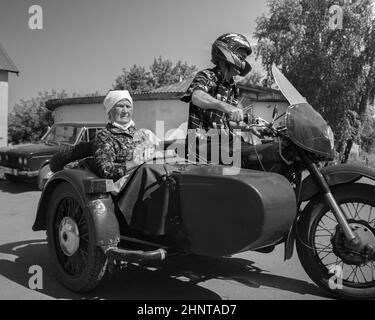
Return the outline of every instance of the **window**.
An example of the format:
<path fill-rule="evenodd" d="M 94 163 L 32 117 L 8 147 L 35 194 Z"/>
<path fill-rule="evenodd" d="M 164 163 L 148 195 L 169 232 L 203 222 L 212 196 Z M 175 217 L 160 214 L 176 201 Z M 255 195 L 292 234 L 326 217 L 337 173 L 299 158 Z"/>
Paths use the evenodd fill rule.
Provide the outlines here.
<path fill-rule="evenodd" d="M 86 129 L 82 137 L 81 142 L 90 142 L 95 140 L 96 135 L 97 131 L 101 130 L 103 128 L 86 128 Z"/>
<path fill-rule="evenodd" d="M 44 140 L 47 143 L 59 144 L 61 143 L 70 144 L 74 144 L 76 141 L 78 136 L 82 129 L 81 127 L 72 126 L 66 125 L 57 125 L 52 128 L 47 135 Z"/>
<path fill-rule="evenodd" d="M 98 128 L 89 128 L 88 131 L 88 141 L 93 141 L 95 138 L 96 134 L 98 130 Z"/>

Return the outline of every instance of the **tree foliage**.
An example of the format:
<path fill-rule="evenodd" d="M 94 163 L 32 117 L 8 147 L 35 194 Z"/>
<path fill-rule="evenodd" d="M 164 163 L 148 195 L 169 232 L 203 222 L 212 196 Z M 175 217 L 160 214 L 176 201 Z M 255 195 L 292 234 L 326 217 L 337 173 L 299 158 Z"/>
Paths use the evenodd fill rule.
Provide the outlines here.
<path fill-rule="evenodd" d="M 123 73 L 117 77 L 113 86 L 113 89 L 120 90 L 126 89 L 134 93 L 138 93 L 147 91 L 178 82 L 191 77 L 197 72 L 196 66 L 190 66 L 185 62 L 178 61 L 175 65 L 168 59 L 165 60 L 160 56 L 154 59 L 153 63 L 150 67 L 148 72 L 143 66 L 133 65 L 129 70 L 129 71 L 123 68 Z"/>
<path fill-rule="evenodd" d="M 47 128 L 53 124 L 53 120 L 51 112 L 45 108 L 45 102 L 50 99 L 65 98 L 68 96 L 65 91 L 58 93 L 54 90 L 50 93 L 46 92 L 39 92 L 37 97 L 26 100 L 22 100 L 14 106 L 13 111 L 9 114 L 8 121 L 8 142 L 14 144 L 38 141 L 45 132 L 46 132 Z"/>
<path fill-rule="evenodd" d="M 362 0 L 351 6 L 349 1 L 319 0 L 268 0 L 269 14 L 258 17 L 255 35 L 258 40 L 258 52 L 267 71 L 267 85 L 272 85 L 271 68 L 273 63 L 281 67 L 282 71 L 314 108 L 321 112 L 334 131 L 337 143 L 336 147 L 343 160 L 347 160 L 348 147 L 354 142 L 359 143 L 363 127 L 362 123 L 366 119 L 368 105 L 372 103 L 375 91 L 375 66 L 374 62 L 375 54 L 375 26 L 372 10 L 371 0 Z M 329 8 L 338 2 L 343 8 L 344 17 L 342 29 L 330 30 L 329 25 Z"/>
<path fill-rule="evenodd" d="M 45 106 L 46 102 L 51 99 L 59 99 L 68 98 L 68 94 L 64 90 L 61 92 L 57 92 L 56 90 L 52 90 L 52 92 L 39 92 L 37 97 L 24 100 L 23 99 L 15 105 L 11 113 L 9 113 L 8 120 L 8 143 L 16 144 L 21 143 L 30 143 L 38 142 L 42 136 L 46 133 L 48 126 L 53 125 L 53 120 L 52 113 Z M 88 94 L 85 96 L 99 96 L 98 92 Z M 78 97 L 78 93 L 73 93 L 71 97 Z"/>
<path fill-rule="evenodd" d="M 253 87 L 254 86 L 262 86 L 262 80 L 264 77 L 261 73 L 255 70 L 253 70 L 243 77 L 241 77 L 235 82 L 240 85 Z"/>

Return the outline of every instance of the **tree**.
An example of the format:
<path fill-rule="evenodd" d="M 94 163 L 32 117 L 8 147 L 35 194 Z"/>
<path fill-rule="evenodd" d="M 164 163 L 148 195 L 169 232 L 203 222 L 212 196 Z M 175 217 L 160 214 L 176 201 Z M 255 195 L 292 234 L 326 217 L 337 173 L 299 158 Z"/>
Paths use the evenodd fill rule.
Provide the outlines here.
<path fill-rule="evenodd" d="M 54 90 L 50 93 L 46 92 L 39 92 L 37 97 L 26 100 L 22 100 L 14 106 L 13 111 L 9 114 L 8 121 L 8 129 L 9 143 L 18 144 L 16 143 L 37 142 L 46 131 L 48 127 L 53 124 L 53 118 L 51 112 L 45 108 L 45 102 L 50 99 L 64 98 L 68 97 L 67 93 L 63 91 L 59 93 Z"/>
<path fill-rule="evenodd" d="M 46 102 L 51 99 L 59 99 L 68 98 L 68 94 L 64 90 L 61 92 L 57 92 L 56 90 L 52 90 L 52 92 L 39 92 L 37 97 L 26 100 L 22 100 L 14 106 L 13 110 L 8 117 L 8 142 L 14 144 L 32 142 L 38 142 L 42 136 L 46 133 L 48 126 L 53 125 L 53 120 L 52 113 L 45 106 Z M 98 92 L 88 94 L 85 96 L 99 96 Z M 78 97 L 79 95 L 73 92 L 72 97 Z"/>
<path fill-rule="evenodd" d="M 149 91 L 153 86 L 153 80 L 151 76 L 150 72 L 146 72 L 145 68 L 137 65 L 133 65 L 128 72 L 124 67 L 123 70 L 123 74 L 117 77 L 114 84 L 113 89 L 118 90 L 122 90 L 126 89 L 134 93 L 139 93 L 145 91 Z"/>
<path fill-rule="evenodd" d="M 351 6 L 347 0 L 340 3 L 344 11 L 343 28 L 334 30 L 329 29 L 329 8 L 338 2 L 333 0 L 268 0 L 270 12 L 269 16 L 264 15 L 258 18 L 255 35 L 258 40 L 258 52 L 267 71 L 267 84 L 272 85 L 271 68 L 273 63 L 281 67 L 282 71 L 316 110 L 320 112 L 332 127 L 334 131 L 337 143 L 336 147 L 341 156 L 342 161 L 346 160 L 350 151 L 350 147 L 353 142 L 359 142 L 362 129 L 362 123 L 366 116 L 367 107 L 374 97 L 375 89 L 374 83 L 375 77 L 375 25 L 372 12 L 371 0 L 363 0 Z"/>
<path fill-rule="evenodd" d="M 150 67 L 150 71 L 146 71 L 145 67 L 133 65 L 128 72 L 124 67 L 122 74 L 116 78 L 113 89 L 118 90 L 122 90 L 126 89 L 134 93 L 138 93 L 147 91 L 178 82 L 193 76 L 197 70 L 196 66 L 190 66 L 185 62 L 178 61 L 175 65 L 169 60 L 163 60 L 160 55 L 159 58 L 155 58 L 152 65 Z"/>
<path fill-rule="evenodd" d="M 150 67 L 151 73 L 154 80 L 154 88 L 158 88 L 161 87 L 178 82 L 187 78 L 192 77 L 197 70 L 195 66 L 188 66 L 187 62 L 183 63 L 179 60 L 174 67 L 173 64 L 170 60 L 163 60 L 161 56 L 157 59 L 155 58 L 153 63 Z"/>
<path fill-rule="evenodd" d="M 262 80 L 264 77 L 261 73 L 255 70 L 253 70 L 243 77 L 240 78 L 236 83 L 244 86 L 262 86 Z"/>

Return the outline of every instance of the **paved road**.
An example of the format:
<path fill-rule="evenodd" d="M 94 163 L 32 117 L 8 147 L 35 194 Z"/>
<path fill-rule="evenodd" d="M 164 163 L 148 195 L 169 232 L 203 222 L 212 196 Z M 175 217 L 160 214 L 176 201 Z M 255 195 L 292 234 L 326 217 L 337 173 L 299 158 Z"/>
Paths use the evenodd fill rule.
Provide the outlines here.
<path fill-rule="evenodd" d="M 283 261 L 283 247 L 279 246 L 272 254 L 248 253 L 242 253 L 229 258 L 216 259 L 183 257 L 171 259 L 163 264 L 158 265 L 151 268 L 130 267 L 127 271 L 119 272 L 107 277 L 102 285 L 93 293 L 83 296 L 72 293 L 63 287 L 52 277 L 48 259 L 45 232 L 32 232 L 31 227 L 33 223 L 40 193 L 34 184 L 13 184 L 0 179 L 0 299 L 147 299 L 276 299 L 326 299 L 323 292 L 310 281 L 301 266 L 296 255 L 288 262 Z M 31 290 L 28 285 L 31 276 L 28 272 L 32 265 L 41 265 L 43 272 L 43 290 Z"/>

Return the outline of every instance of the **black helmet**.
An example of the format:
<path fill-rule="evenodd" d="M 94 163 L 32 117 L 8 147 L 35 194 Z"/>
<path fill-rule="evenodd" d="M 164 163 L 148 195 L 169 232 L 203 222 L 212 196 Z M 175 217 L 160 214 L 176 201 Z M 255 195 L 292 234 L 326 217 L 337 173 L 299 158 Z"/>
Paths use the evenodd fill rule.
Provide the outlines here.
<path fill-rule="evenodd" d="M 237 33 L 228 33 L 221 36 L 214 42 L 212 46 L 211 57 L 211 61 L 217 66 L 220 60 L 221 60 L 232 65 L 239 71 L 241 76 L 243 76 L 250 72 L 251 68 L 250 64 L 245 60 L 247 56 L 251 54 L 252 52 L 251 46 L 245 36 Z M 239 52 L 240 49 L 244 49 L 246 56 L 245 56 Z"/>

